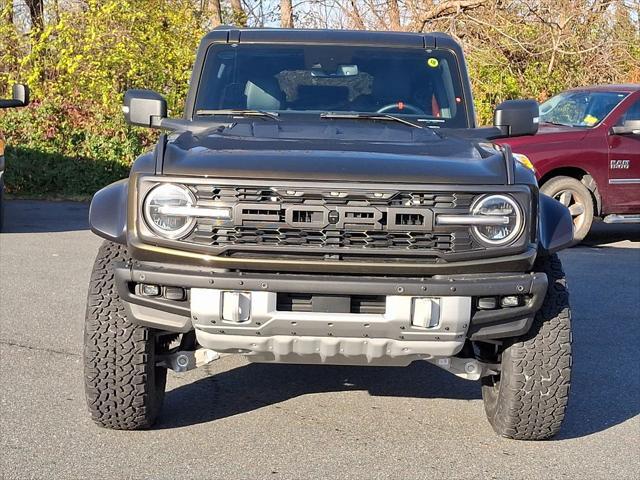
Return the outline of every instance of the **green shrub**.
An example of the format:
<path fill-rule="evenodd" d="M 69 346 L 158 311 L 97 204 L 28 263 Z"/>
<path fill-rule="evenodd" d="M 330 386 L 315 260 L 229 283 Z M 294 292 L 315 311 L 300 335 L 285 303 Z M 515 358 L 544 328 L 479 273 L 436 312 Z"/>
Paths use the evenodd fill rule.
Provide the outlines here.
<path fill-rule="evenodd" d="M 124 123 L 120 112 L 109 112 L 98 106 L 80 106 L 53 100 L 34 103 L 29 108 L 4 111 L 0 120 L 0 126 L 6 137 L 7 142 L 6 161 L 7 165 L 6 178 L 7 191 L 11 194 L 34 196 L 60 196 L 65 197 L 90 195 L 103 186 L 127 175 L 131 162 L 141 151 L 150 148 L 157 134 L 148 130 L 131 128 Z"/>
<path fill-rule="evenodd" d="M 103 186 L 127 175 L 131 162 L 154 142 L 157 133 L 125 125 L 121 109 L 123 94 L 128 88 L 150 88 L 167 97 L 170 113 L 179 115 L 183 105 L 196 48 L 205 30 L 191 0 L 87 0 L 84 10 L 72 9 L 61 12 L 58 20 L 27 36 L 18 34 L 14 26 L 6 21 L 6 6 L 0 18 L 0 95 L 14 81 L 24 81 L 30 85 L 35 102 L 29 108 L 0 111 L 0 131 L 8 138 L 6 183 L 8 192 L 16 195 L 55 196 L 90 195 Z"/>

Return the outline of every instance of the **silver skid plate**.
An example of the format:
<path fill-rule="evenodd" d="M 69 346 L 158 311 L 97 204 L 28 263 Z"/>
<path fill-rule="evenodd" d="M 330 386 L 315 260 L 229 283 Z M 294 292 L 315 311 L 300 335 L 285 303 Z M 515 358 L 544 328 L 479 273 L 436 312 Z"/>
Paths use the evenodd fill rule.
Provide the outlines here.
<path fill-rule="evenodd" d="M 277 293 L 263 291 L 235 292 L 213 289 L 191 289 L 191 314 L 199 345 L 219 352 L 247 354 L 252 361 L 291 363 L 376 364 L 393 365 L 405 365 L 414 360 L 455 355 L 463 347 L 471 313 L 471 298 L 458 296 L 440 297 L 426 307 L 423 299 L 430 297 L 386 296 L 385 313 L 375 314 L 277 311 Z M 235 312 L 224 302 L 232 302 Z M 414 321 L 414 315 L 420 315 L 419 321 Z"/>

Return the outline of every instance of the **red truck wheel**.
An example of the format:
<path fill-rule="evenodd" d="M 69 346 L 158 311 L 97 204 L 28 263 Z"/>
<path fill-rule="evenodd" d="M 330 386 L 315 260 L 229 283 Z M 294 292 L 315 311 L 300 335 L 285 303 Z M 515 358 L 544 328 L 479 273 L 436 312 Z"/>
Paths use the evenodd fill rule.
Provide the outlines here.
<path fill-rule="evenodd" d="M 563 176 L 559 176 L 551 179 L 542 185 L 541 192 L 559 201 L 568 208 L 572 216 L 574 227 L 574 239 L 576 243 L 581 242 L 589 232 L 594 216 L 594 204 L 592 195 L 585 185 L 575 178 Z"/>

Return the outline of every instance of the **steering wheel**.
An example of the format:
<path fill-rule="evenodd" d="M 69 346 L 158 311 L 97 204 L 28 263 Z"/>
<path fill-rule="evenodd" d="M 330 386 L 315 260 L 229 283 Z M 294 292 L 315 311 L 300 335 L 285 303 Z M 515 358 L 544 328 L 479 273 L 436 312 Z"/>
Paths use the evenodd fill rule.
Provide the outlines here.
<path fill-rule="evenodd" d="M 403 111 L 407 110 L 411 113 L 419 115 L 426 114 L 423 110 L 411 104 L 406 103 L 402 102 L 397 102 L 395 103 L 391 103 L 382 107 L 378 109 L 376 113 L 388 113 L 389 111 L 396 110 L 402 113 L 406 113 Z"/>

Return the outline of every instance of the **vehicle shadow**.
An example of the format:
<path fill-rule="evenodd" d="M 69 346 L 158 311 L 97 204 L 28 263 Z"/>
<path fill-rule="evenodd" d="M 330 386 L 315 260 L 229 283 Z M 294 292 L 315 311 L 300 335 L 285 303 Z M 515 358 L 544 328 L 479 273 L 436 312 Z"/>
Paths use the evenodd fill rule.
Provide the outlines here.
<path fill-rule="evenodd" d="M 597 350 L 588 344 L 583 345 L 574 337 L 574 360 L 569 404 L 564 424 L 556 440 L 578 438 L 606 430 L 633 418 L 640 414 L 640 385 L 638 379 L 639 375 L 633 365 L 634 359 L 621 359 L 616 352 L 612 352 L 608 349 Z M 636 330 L 634 345 L 640 340 Z M 631 354 L 626 345 L 621 345 L 621 347 Z"/>
<path fill-rule="evenodd" d="M 420 398 L 441 398 L 467 400 L 481 399 L 480 384 L 460 379 L 426 362 L 418 361 L 407 367 L 365 367 L 309 365 L 249 364 L 223 372 L 177 388 L 166 393 L 164 412 L 172 412 L 163 417 L 156 428 L 167 429 L 203 423 L 233 416 L 283 402 L 302 395 L 318 393 L 350 391 L 366 391 L 372 396 L 386 396 Z"/>
<path fill-rule="evenodd" d="M 89 204 L 84 202 L 25 200 L 2 200 L 5 202 L 4 223 L 1 233 L 33 233 L 89 230 L 88 219 Z"/>
<path fill-rule="evenodd" d="M 594 222 L 588 235 L 578 247 L 595 247 L 606 246 L 612 243 L 628 240 L 629 241 L 640 242 L 640 224 L 607 224 L 603 222 Z"/>
<path fill-rule="evenodd" d="M 616 248 L 609 245 L 597 248 L 580 248 L 567 250 L 561 254 L 568 281 L 572 308 L 573 360 L 571 391 L 567 416 L 558 438 L 563 439 L 580 437 L 608 429 L 635 417 L 640 413 L 640 373 L 636 367 L 640 332 L 638 313 L 640 309 L 640 250 L 636 248 Z"/>

